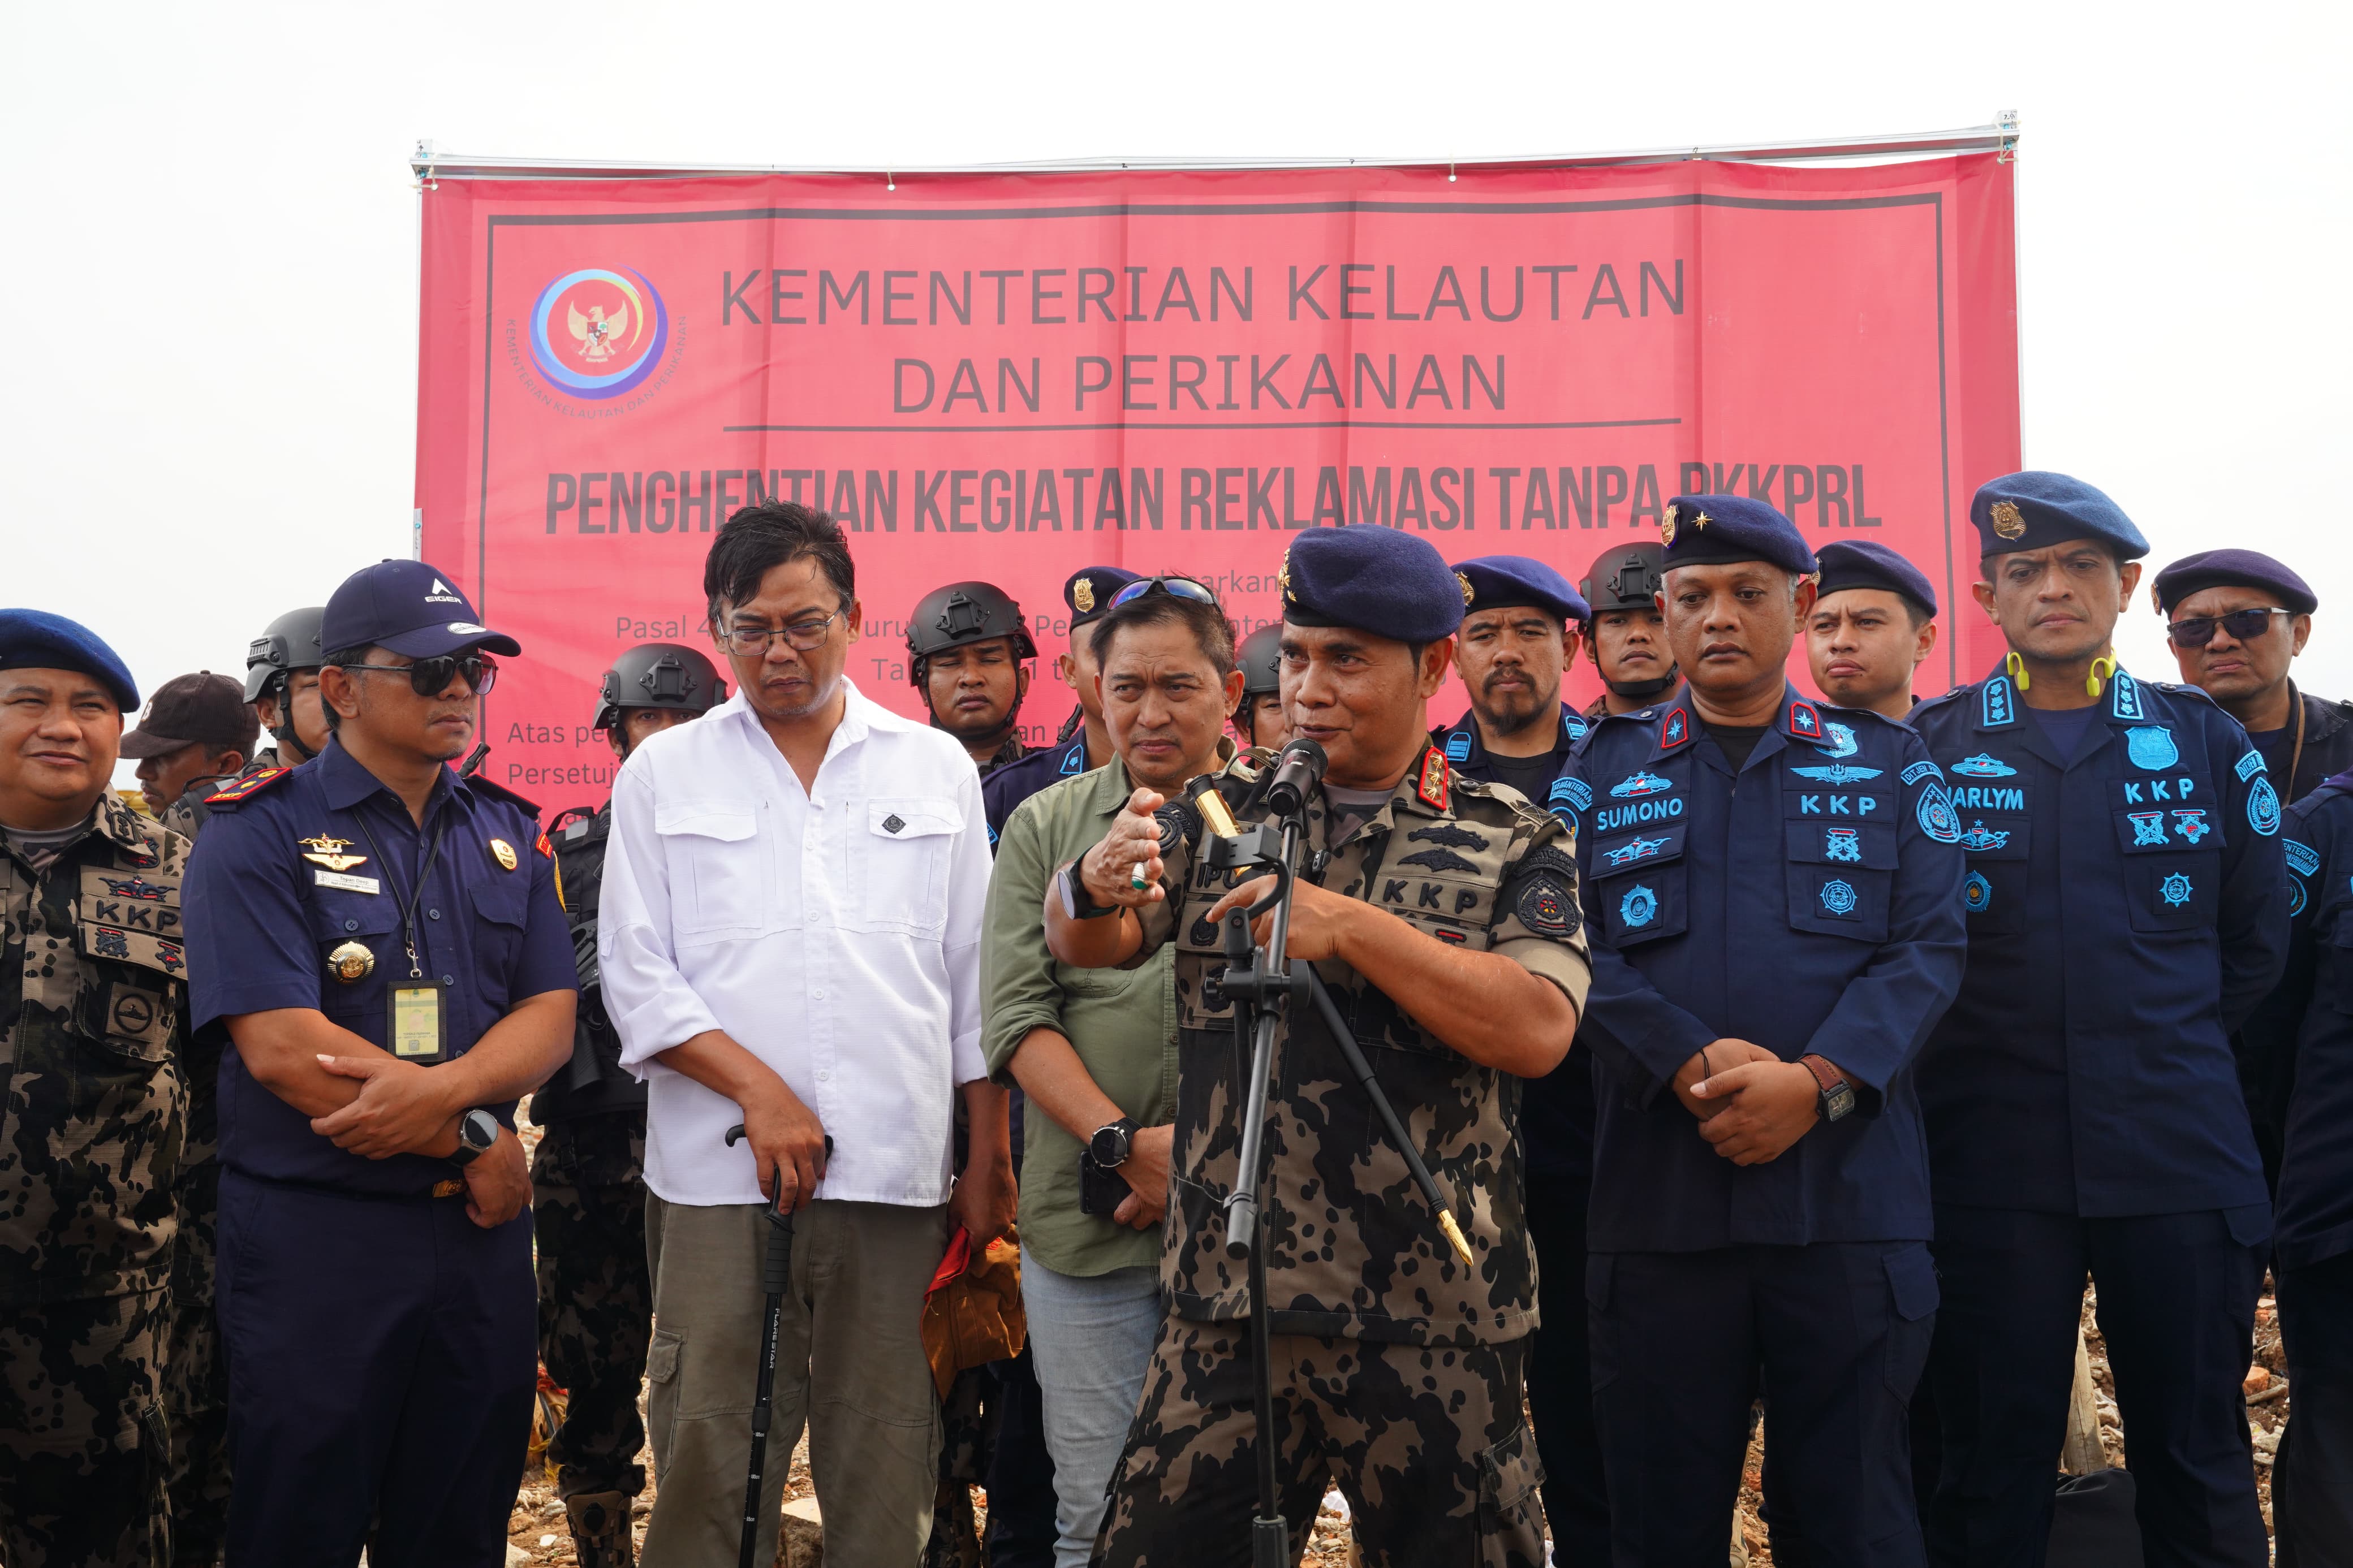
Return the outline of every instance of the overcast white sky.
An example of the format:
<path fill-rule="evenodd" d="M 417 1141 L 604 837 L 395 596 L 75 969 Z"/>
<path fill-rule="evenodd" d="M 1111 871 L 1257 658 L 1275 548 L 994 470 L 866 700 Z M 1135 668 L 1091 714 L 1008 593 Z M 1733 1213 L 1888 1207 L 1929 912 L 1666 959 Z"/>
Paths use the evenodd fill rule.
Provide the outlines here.
<path fill-rule="evenodd" d="M 357 563 L 409 552 L 414 420 L 417 205 L 405 159 L 420 136 L 455 152 L 863 165 L 1112 155 L 1524 154 L 1947 128 L 2020 110 L 2024 459 L 2105 487 L 2151 537 L 2155 563 L 2225 542 L 2263 547 L 2297 565 L 2325 601 L 2301 680 L 2334 697 L 2353 692 L 2341 479 L 2353 410 L 2353 320 L 2347 304 L 2350 8 L 2341 5 L 922 5 L 469 4 L 24 7 L 14 11 L 1 125 L 16 162 L 0 277 L 18 356 L 0 395 L 6 601 L 70 614 L 114 640 L 144 689 L 192 667 L 241 671 L 245 643 L 280 609 L 320 601 Z M 2171 663 L 2145 601 L 2122 637 L 2126 665 L 2168 676 Z"/>

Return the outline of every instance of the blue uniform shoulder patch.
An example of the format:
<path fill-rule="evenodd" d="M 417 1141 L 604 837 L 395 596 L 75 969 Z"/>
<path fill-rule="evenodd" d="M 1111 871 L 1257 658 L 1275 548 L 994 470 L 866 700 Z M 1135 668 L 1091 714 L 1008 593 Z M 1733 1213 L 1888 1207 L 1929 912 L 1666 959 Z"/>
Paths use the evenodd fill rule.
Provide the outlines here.
<path fill-rule="evenodd" d="M 2246 809 L 2248 822 L 2257 834 L 2267 837 L 2277 835 L 2281 826 L 2281 810 L 2277 795 L 2267 777 L 2257 776 L 2251 786 Z"/>
<path fill-rule="evenodd" d="M 1471 737 L 1466 731 L 1458 731 L 1449 734 L 1444 744 L 1444 754 L 1450 763 L 1461 763 L 1468 760 L 1471 751 Z"/>
<path fill-rule="evenodd" d="M 1936 763 L 1929 760 L 1921 760 L 1905 766 L 1900 776 L 1904 784 L 1907 785 L 1917 783 L 1921 778 L 1932 776 L 1942 780 L 1943 773 Z"/>
<path fill-rule="evenodd" d="M 2320 861 L 2317 852 L 2311 847 L 2293 838 L 2284 838 L 2283 847 L 2288 868 L 2296 875 L 2308 877 L 2316 873 L 2319 868 Z"/>
<path fill-rule="evenodd" d="M 1957 816 L 1942 785 L 1931 780 L 1923 786 L 1915 809 L 1916 819 L 1923 832 L 1934 841 L 1949 845 L 1959 844 L 1962 833 Z"/>
<path fill-rule="evenodd" d="M 2234 765 L 2234 770 L 2238 777 L 2243 782 L 2256 773 L 2267 772 L 2267 763 L 2259 751 L 2251 748 Z"/>
<path fill-rule="evenodd" d="M 1580 812 L 1590 809 L 1592 799 L 1590 788 L 1583 780 L 1574 777 L 1563 777 L 1554 781 L 1549 793 L 1549 799 L 1555 803 L 1566 803 Z"/>

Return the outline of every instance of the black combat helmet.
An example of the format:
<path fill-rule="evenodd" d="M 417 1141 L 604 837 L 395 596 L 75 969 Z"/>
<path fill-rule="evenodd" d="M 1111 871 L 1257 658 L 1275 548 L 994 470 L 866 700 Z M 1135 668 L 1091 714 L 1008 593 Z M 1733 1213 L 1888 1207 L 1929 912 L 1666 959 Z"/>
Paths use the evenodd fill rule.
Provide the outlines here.
<path fill-rule="evenodd" d="M 324 606 L 312 606 L 285 613 L 270 623 L 262 636 L 249 643 L 242 700 L 249 705 L 278 689 L 289 672 L 319 669 L 325 661 L 320 637 Z"/>
<path fill-rule="evenodd" d="M 913 658 L 910 673 L 912 682 L 922 685 L 927 658 L 948 648 L 1003 637 L 1012 638 L 1016 659 L 1034 659 L 1038 653 L 1018 605 L 1003 590 L 989 583 L 972 581 L 946 584 L 929 593 L 919 601 L 908 622 L 907 647 Z"/>
<path fill-rule="evenodd" d="M 602 731 L 620 725 L 624 710 L 638 708 L 674 709 L 701 715 L 725 700 L 725 687 L 711 660 L 694 648 L 664 641 L 637 645 L 624 652 L 602 678 L 599 706 L 592 727 Z"/>
<path fill-rule="evenodd" d="M 1281 627 L 1277 625 L 1261 627 L 1243 640 L 1237 652 L 1237 662 L 1244 675 L 1243 700 L 1245 703 L 1255 697 L 1278 693 L 1281 657 L 1280 644 Z"/>
<path fill-rule="evenodd" d="M 1662 590 L 1664 546 L 1656 542 L 1641 542 L 1608 549 L 1595 560 L 1579 590 L 1594 612 L 1656 609 L 1654 595 Z"/>

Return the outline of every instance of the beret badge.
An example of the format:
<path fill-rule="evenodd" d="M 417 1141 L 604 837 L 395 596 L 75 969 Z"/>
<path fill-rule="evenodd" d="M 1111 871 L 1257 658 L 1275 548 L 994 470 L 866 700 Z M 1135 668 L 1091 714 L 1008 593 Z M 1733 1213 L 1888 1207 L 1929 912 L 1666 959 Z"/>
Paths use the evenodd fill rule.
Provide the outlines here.
<path fill-rule="evenodd" d="M 1473 602 L 1474 591 L 1468 575 L 1459 571 L 1453 574 L 1460 584 L 1466 607 Z"/>
<path fill-rule="evenodd" d="M 1664 545 L 1671 547 L 1674 539 L 1678 522 L 1678 510 L 1675 504 L 1670 503 L 1663 512 L 1661 524 L 1662 541 Z"/>
<path fill-rule="evenodd" d="M 1072 587 L 1072 601 L 1078 612 L 1084 614 L 1092 612 L 1095 605 L 1095 597 L 1091 577 L 1082 576 L 1074 581 Z"/>
<path fill-rule="evenodd" d="M 1296 596 L 1292 588 L 1287 556 L 1278 571 L 1278 585 L 1281 597 L 1287 602 L 1297 603 Z"/>
<path fill-rule="evenodd" d="M 2025 521 L 2017 504 L 2008 500 L 2000 500 L 1993 503 L 1990 509 L 1990 517 L 1994 532 L 2004 540 L 2015 540 L 2022 536 L 2026 530 Z"/>

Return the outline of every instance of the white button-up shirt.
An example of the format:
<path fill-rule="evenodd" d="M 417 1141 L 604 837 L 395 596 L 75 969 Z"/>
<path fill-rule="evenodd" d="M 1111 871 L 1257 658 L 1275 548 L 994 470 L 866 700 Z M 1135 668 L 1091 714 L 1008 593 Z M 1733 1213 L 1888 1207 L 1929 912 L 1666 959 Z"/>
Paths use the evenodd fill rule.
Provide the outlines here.
<path fill-rule="evenodd" d="M 749 1143 L 723 1142 L 743 1113 L 734 1102 L 654 1059 L 700 1033 L 719 1028 L 777 1073 L 818 1118 L 836 1144 L 818 1197 L 919 1206 L 944 1204 L 951 1194 L 952 1108 L 957 1086 L 987 1076 L 980 1047 L 979 950 L 990 858 L 976 768 L 954 739 L 883 710 L 845 683 L 848 702 L 810 789 L 806 789 L 739 693 L 698 721 L 649 737 L 618 773 L 599 908 L 599 954 L 604 1002 L 623 1045 L 621 1062 L 650 1086 L 645 1172 L 648 1187 L 667 1201 L 697 1206 L 762 1202 Z"/>

